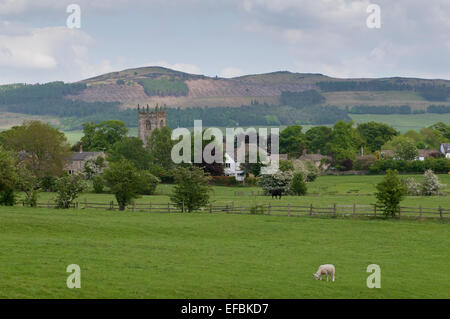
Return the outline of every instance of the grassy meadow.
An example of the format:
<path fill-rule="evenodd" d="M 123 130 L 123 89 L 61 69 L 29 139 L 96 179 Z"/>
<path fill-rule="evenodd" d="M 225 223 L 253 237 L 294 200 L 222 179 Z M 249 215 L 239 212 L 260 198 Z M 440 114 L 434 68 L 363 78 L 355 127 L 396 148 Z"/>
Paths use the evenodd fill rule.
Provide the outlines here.
<path fill-rule="evenodd" d="M 0 274 L 0 298 L 450 298 L 450 277 L 444 273 L 450 262 L 450 230 L 448 221 L 402 219 L 402 220 L 342 217 L 338 218 L 301 218 L 258 215 L 211 214 L 199 212 L 188 214 L 121 212 L 90 209 L 65 210 L 17 207 L 0 207 Z M 251 192 L 260 191 L 258 187 L 213 187 L 212 200 L 215 204 L 235 203 L 246 206 L 258 203 L 280 203 L 326 205 L 334 204 L 373 203 L 375 186 L 384 176 L 322 176 L 308 186 L 310 194 L 302 197 L 288 196 L 277 201 L 265 196 L 251 196 Z M 433 197 L 407 197 L 402 205 L 424 206 L 449 208 L 448 196 Z M 333 263 L 336 267 L 336 282 L 314 281 L 312 275 L 320 264 Z M 366 269 L 369 264 L 378 264 L 381 268 L 381 289 L 369 289 L 366 285 L 367 274 Z M 68 289 L 66 267 L 74 263 L 81 267 L 81 289 Z M 173 185 L 158 185 L 157 195 L 141 197 L 138 202 L 167 203 Z M 107 202 L 114 199 L 112 195 L 85 193 L 78 199 L 93 202 Z M 450 189 L 450 175 L 439 175 L 440 180 Z M 40 202 L 54 198 L 53 193 L 40 193 Z M 245 192 L 245 196 L 235 196 L 236 191 Z"/>

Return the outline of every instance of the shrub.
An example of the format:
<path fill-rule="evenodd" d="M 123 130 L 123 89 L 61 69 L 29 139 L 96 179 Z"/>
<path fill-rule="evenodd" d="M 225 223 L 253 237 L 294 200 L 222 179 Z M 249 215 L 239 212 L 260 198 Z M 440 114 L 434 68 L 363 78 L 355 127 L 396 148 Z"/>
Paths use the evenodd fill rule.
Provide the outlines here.
<path fill-rule="evenodd" d="M 406 194 L 408 195 L 415 196 L 419 196 L 422 194 L 421 190 L 421 186 L 414 178 L 410 177 L 408 178 L 407 178 L 403 181 L 405 186 L 406 186 Z"/>
<path fill-rule="evenodd" d="M 446 185 L 440 183 L 439 179 L 438 178 L 433 172 L 431 169 L 425 171 L 424 175 L 424 179 L 422 185 L 422 193 L 424 196 L 428 196 L 437 195 L 441 194 L 441 191 Z"/>
<path fill-rule="evenodd" d="M 105 184 L 103 177 L 101 175 L 97 175 L 92 178 L 93 185 L 93 189 L 94 193 L 102 193 L 104 188 Z"/>
<path fill-rule="evenodd" d="M 241 184 L 236 180 L 235 176 L 211 176 L 211 184 L 218 186 L 235 186 Z"/>
<path fill-rule="evenodd" d="M 55 201 L 57 206 L 55 207 L 65 209 L 69 208 L 72 203 L 78 196 L 82 192 L 87 188 L 86 182 L 84 180 L 84 176 L 80 174 L 74 174 L 70 175 L 65 175 L 57 179 L 55 184 L 56 192 L 57 192 Z"/>
<path fill-rule="evenodd" d="M 292 178 L 291 191 L 296 195 L 300 195 L 298 196 L 305 195 L 307 192 L 307 187 L 306 183 L 305 178 L 302 173 L 298 172 L 296 174 L 295 172 L 293 179 Z"/>
<path fill-rule="evenodd" d="M 250 214 L 257 214 L 261 215 L 264 214 L 265 210 L 265 209 L 264 205 L 260 204 L 255 204 L 250 207 Z"/>
<path fill-rule="evenodd" d="M 369 170 L 370 166 L 374 164 L 376 160 L 376 157 L 373 155 L 365 155 L 367 156 L 363 156 L 357 157 L 355 161 L 354 162 L 354 169 L 357 170 Z"/>
<path fill-rule="evenodd" d="M 244 182 L 246 186 L 251 186 L 249 187 L 255 186 L 257 185 L 258 179 L 254 176 L 251 174 L 250 174 L 245 178 Z"/>
<path fill-rule="evenodd" d="M 307 182 L 311 182 L 315 180 L 320 174 L 320 169 L 316 167 L 316 166 L 313 162 L 308 160 L 304 161 L 298 160 L 294 160 L 293 162 L 294 172 L 298 172 L 302 173 L 304 177 L 305 177 Z"/>
<path fill-rule="evenodd" d="M 288 171 L 286 172 L 278 172 L 274 174 L 264 174 L 260 177 L 258 181 L 258 185 L 263 189 L 266 195 L 270 195 L 270 191 L 277 190 L 281 190 L 282 194 L 286 194 L 290 192 L 291 183 L 293 178 L 293 172 Z"/>
<path fill-rule="evenodd" d="M 401 201 L 406 193 L 406 188 L 399 177 L 397 171 L 388 169 L 386 176 L 381 182 L 377 184 L 376 188 L 379 192 L 376 192 L 377 203 L 379 207 L 384 211 L 385 216 L 390 216 L 395 217 L 396 213 L 398 213 Z"/>
<path fill-rule="evenodd" d="M 200 168 L 193 166 L 188 168 L 184 167 L 181 167 L 176 170 L 175 176 L 176 184 L 170 197 L 171 201 L 174 202 L 175 206 L 179 208 L 183 208 L 189 212 L 193 211 L 208 204 L 211 188 L 209 184 L 210 180 L 210 176 L 205 175 L 204 171 Z"/>
<path fill-rule="evenodd" d="M 143 195 L 153 195 L 155 192 L 156 188 L 160 181 L 160 179 L 153 175 L 148 171 L 142 171 L 139 173 L 140 177 L 138 194 Z"/>

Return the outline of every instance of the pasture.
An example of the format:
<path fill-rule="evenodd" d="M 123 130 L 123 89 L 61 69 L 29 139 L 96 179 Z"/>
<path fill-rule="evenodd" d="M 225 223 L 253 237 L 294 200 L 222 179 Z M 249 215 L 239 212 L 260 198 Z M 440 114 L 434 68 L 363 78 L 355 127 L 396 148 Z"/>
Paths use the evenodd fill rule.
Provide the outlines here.
<path fill-rule="evenodd" d="M 15 207 L 0 209 L 0 241 L 2 245 L 0 256 L 0 298 L 450 298 L 450 278 L 445 272 L 450 260 L 450 233 L 448 224 L 434 221 L 419 222 L 415 221 L 303 218 L 285 218 L 272 216 L 188 214 L 148 214 L 125 212 L 37 209 Z M 336 282 L 314 281 L 312 275 L 322 263 L 333 263 L 336 267 Z M 66 284 L 66 266 L 77 263 L 81 268 L 81 289 L 67 289 Z M 367 265 L 376 263 L 381 266 L 381 289 L 370 289 L 366 287 Z"/>
<path fill-rule="evenodd" d="M 190 214 L 121 212 L 89 209 L 67 210 L 17 207 L 0 207 L 0 274 L 0 298 L 450 298 L 450 277 L 444 272 L 450 262 L 450 230 L 448 221 L 312 217 L 303 218 L 257 215 L 210 214 L 199 212 Z M 287 196 L 276 202 L 290 203 L 315 203 L 319 205 L 374 202 L 374 186 L 383 176 L 323 176 L 309 185 L 310 196 Z M 270 197 L 250 195 L 261 189 L 254 187 L 213 187 L 212 202 L 217 203 L 238 203 L 244 205 L 274 202 Z M 448 196 L 408 198 L 401 204 L 449 207 Z M 320 264 L 333 263 L 336 267 L 336 282 L 314 281 L 312 275 Z M 369 289 L 366 285 L 367 274 L 366 269 L 369 264 L 378 264 L 381 268 L 381 289 Z M 78 264 L 81 268 L 81 289 L 68 289 L 66 267 L 70 264 Z M 172 185 L 159 185 L 157 195 L 141 197 L 138 201 L 159 203 L 167 202 Z M 91 201 L 106 201 L 114 199 L 111 194 L 88 194 L 80 196 Z M 446 183 L 449 191 L 450 175 L 439 175 L 440 181 Z M 41 201 L 50 199 L 54 194 L 44 193 L 39 196 Z M 237 190 L 247 195 L 236 196 Z"/>

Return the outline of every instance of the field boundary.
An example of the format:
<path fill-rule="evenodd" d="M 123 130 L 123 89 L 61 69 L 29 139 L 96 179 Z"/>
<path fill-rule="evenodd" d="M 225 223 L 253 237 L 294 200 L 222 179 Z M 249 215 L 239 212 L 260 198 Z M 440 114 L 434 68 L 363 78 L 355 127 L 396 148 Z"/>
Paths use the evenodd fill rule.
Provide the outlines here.
<path fill-rule="evenodd" d="M 219 205 L 210 204 L 197 210 L 202 212 L 211 213 L 266 215 L 296 217 L 316 216 L 341 217 L 355 217 L 360 216 L 377 218 L 384 216 L 384 212 L 382 208 L 376 204 L 368 205 L 357 205 L 359 204 L 347 205 L 334 204 L 323 207 L 311 205 L 273 205 L 272 203 L 249 206 L 235 206 L 233 201 L 233 204 Z M 441 206 L 432 208 L 419 206 L 420 207 L 401 206 L 395 217 L 399 219 L 404 217 L 421 218 L 438 218 L 442 220 L 450 217 L 450 209 L 441 208 Z M 171 202 L 163 203 L 134 203 L 126 207 L 125 211 L 152 213 L 185 213 L 184 205 L 178 207 Z M 110 211 L 119 211 L 119 205 L 113 201 L 105 203 L 93 202 L 75 202 L 69 208 L 76 209 L 100 209 Z M 55 202 L 47 201 L 49 202 L 36 204 L 38 208 L 56 208 Z"/>

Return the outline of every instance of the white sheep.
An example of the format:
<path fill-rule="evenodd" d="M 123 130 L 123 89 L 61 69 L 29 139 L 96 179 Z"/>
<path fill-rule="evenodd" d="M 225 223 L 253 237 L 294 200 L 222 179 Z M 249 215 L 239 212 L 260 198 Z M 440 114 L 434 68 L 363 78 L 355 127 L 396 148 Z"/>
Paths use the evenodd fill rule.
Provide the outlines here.
<path fill-rule="evenodd" d="M 316 280 L 318 280 L 320 277 L 320 281 L 322 279 L 322 275 L 326 275 L 327 280 L 328 282 L 328 275 L 331 275 L 332 280 L 334 283 L 335 279 L 335 269 L 334 265 L 330 264 L 323 264 L 325 265 L 320 265 L 316 273 L 314 274 L 313 275 Z"/>

